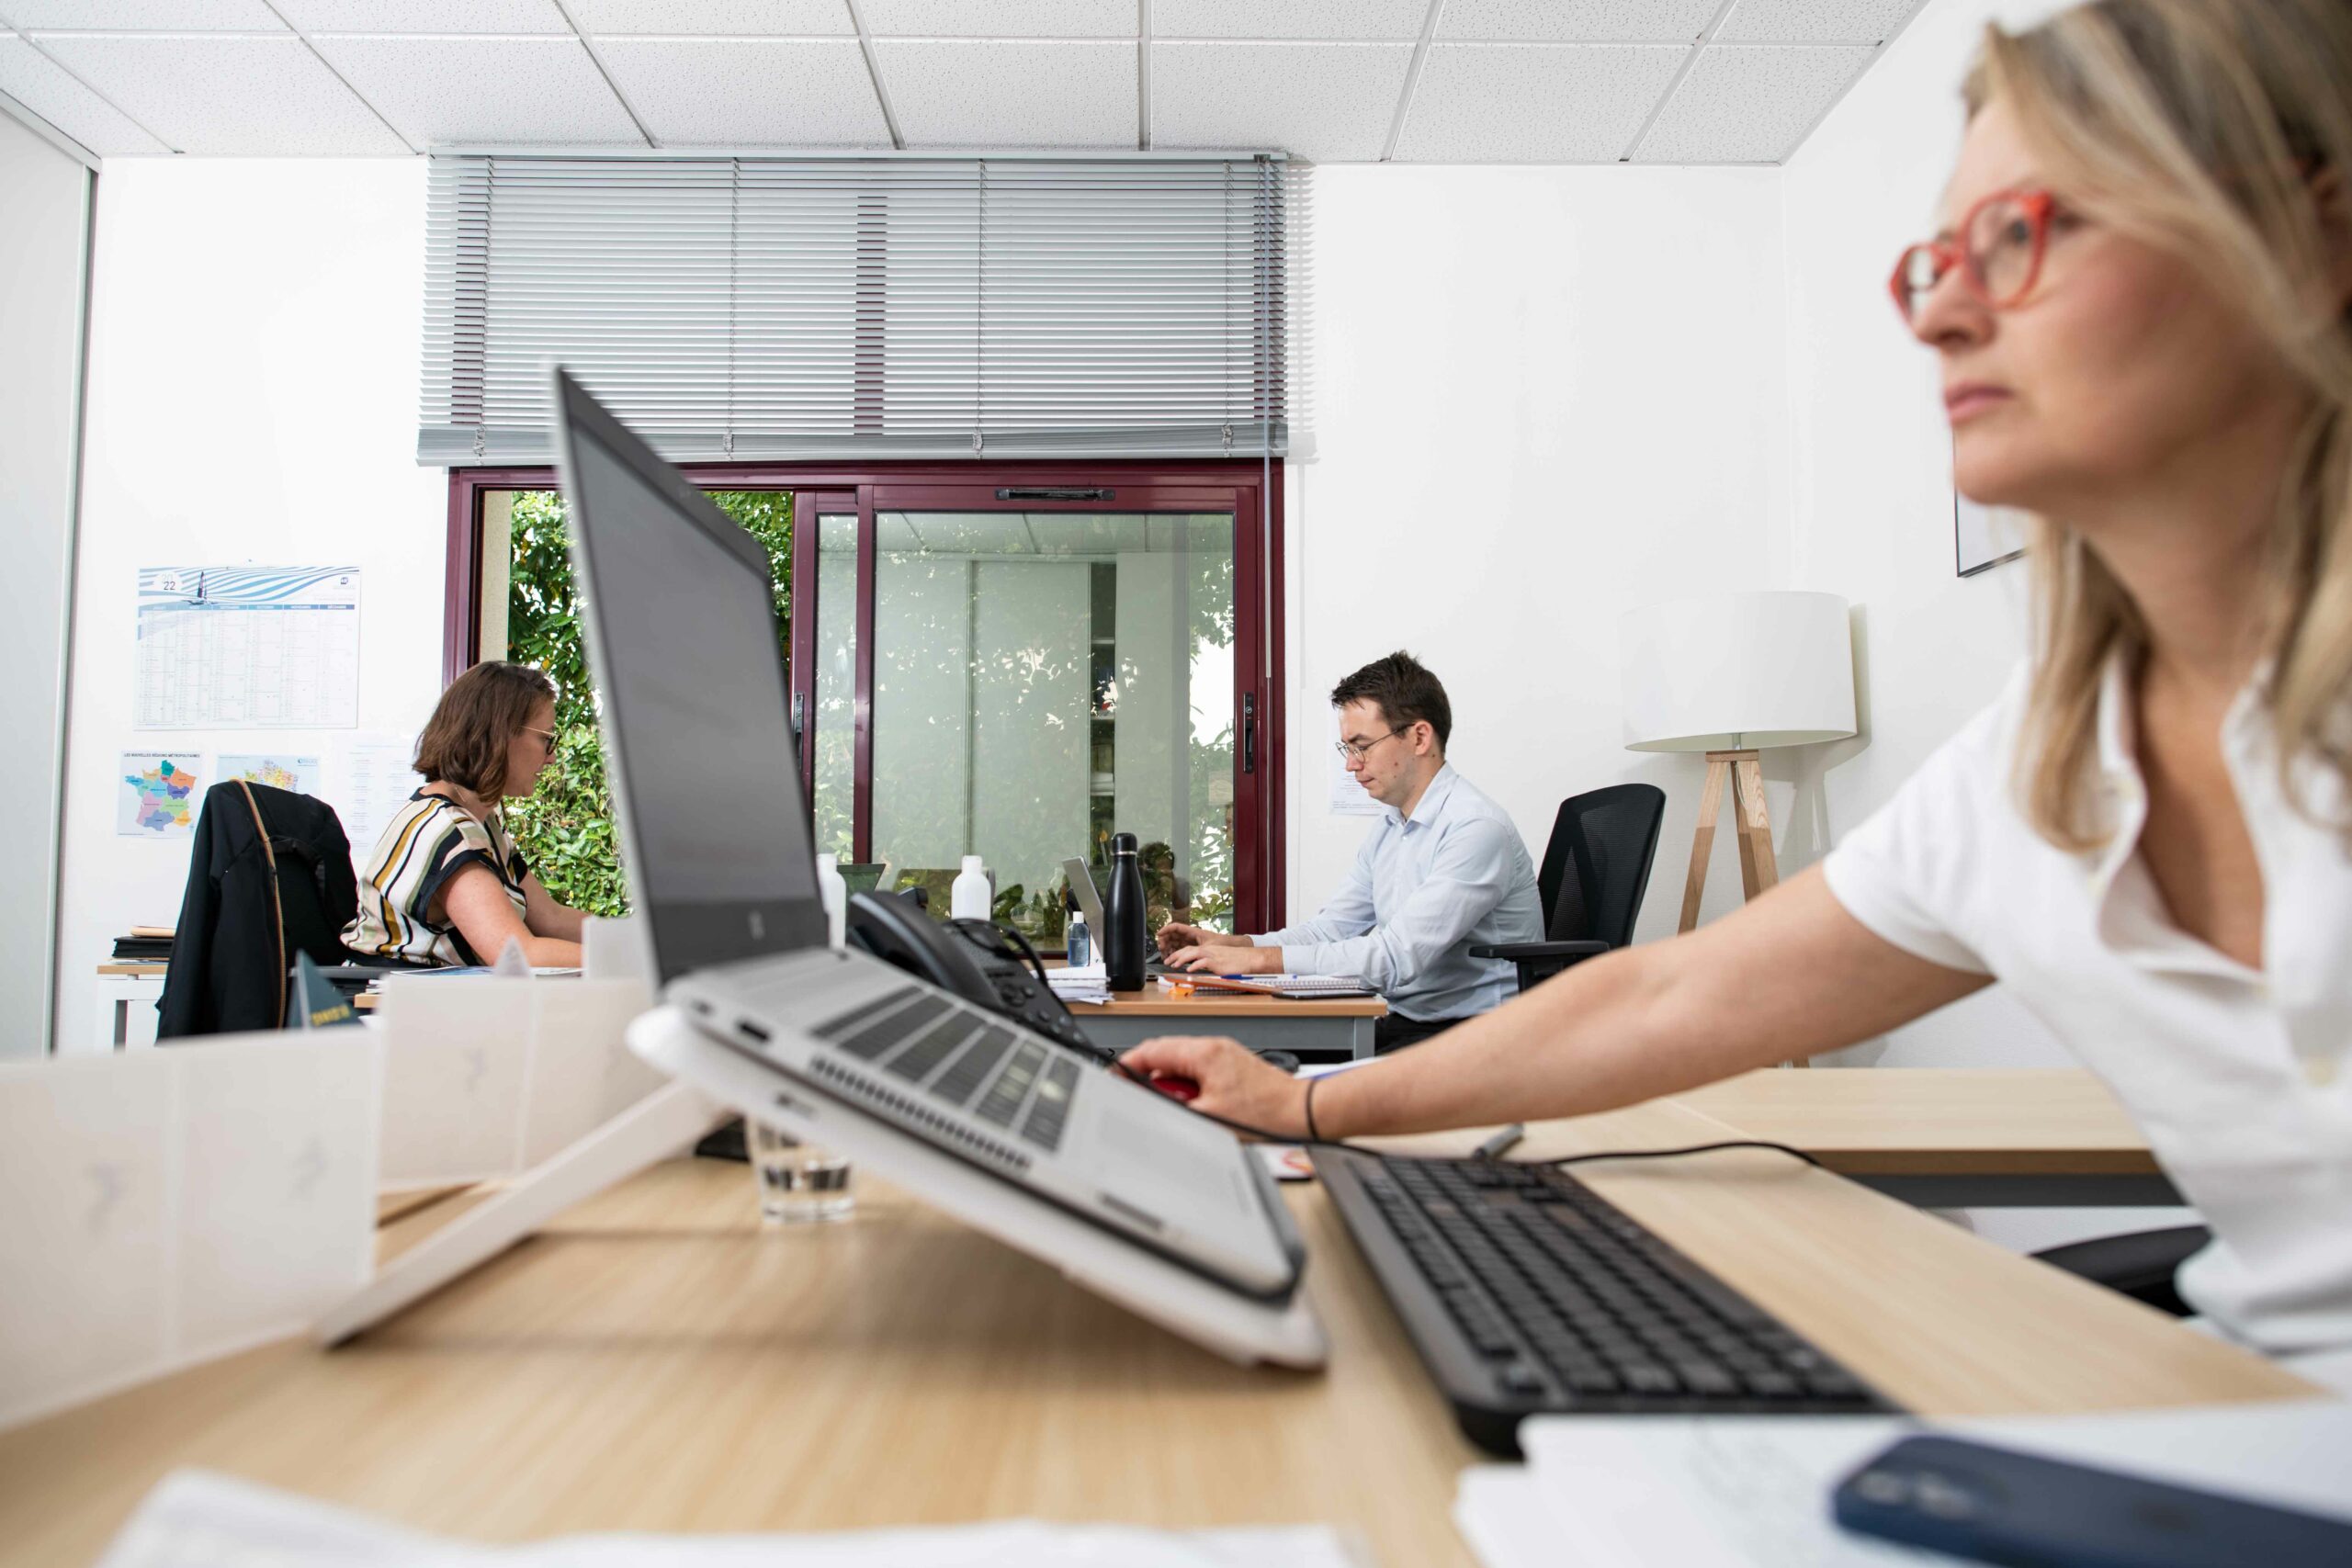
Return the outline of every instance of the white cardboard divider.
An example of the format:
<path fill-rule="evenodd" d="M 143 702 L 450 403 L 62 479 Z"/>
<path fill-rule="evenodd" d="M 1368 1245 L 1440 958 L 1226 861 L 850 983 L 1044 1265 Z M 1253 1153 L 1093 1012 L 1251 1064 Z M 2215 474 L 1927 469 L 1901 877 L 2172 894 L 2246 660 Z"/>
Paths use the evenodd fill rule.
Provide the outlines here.
<path fill-rule="evenodd" d="M 381 1181 L 387 1191 L 510 1177 L 537 1165 L 646 1097 L 668 1080 L 626 1049 L 624 1031 L 651 1002 L 642 981 L 395 976 L 387 977 L 378 1012 L 385 1062 Z"/>
<path fill-rule="evenodd" d="M 369 1031 L 231 1035 L 161 1050 L 0 1066 L 0 1428 L 177 1369 L 300 1332 L 372 1274 L 379 1121 L 379 1045 Z"/>

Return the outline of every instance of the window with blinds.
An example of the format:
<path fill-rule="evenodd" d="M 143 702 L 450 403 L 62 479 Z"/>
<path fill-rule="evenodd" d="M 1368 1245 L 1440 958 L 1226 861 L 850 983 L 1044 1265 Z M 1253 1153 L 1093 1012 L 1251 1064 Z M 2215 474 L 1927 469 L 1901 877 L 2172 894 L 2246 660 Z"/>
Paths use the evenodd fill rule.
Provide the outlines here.
<path fill-rule="evenodd" d="M 1285 447 L 1285 177 L 1279 157 L 602 157 L 496 153 L 437 155 L 431 159 L 420 463 L 449 466 L 544 463 L 551 457 L 548 363 L 560 361 L 672 461 L 1276 455 Z"/>

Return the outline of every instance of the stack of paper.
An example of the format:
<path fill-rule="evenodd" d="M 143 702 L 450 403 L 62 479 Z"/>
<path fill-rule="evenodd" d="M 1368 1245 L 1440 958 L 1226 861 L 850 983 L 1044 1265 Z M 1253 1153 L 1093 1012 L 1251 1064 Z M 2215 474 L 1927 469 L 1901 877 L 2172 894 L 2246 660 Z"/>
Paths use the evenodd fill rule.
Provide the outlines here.
<path fill-rule="evenodd" d="M 1587 1417 L 1537 1418 L 1521 1427 L 1527 1464 L 1465 1471 L 1455 1501 L 1455 1521 L 1486 1568 L 1892 1568 L 1922 1561 L 1917 1552 L 1840 1531 L 1829 1513 L 1832 1490 L 1867 1458 L 1928 1424 L 1903 1417 Z M 2352 1512 L 2352 1403 L 2317 1400 L 2097 1416 L 1991 1418 L 1935 1423 L 1935 1431 L 2340 1517 Z"/>
<path fill-rule="evenodd" d="M 1046 971 L 1048 984 L 1055 996 L 1066 1004 L 1107 1006 L 1111 999 L 1105 966 L 1100 963 L 1083 966 L 1069 966 Z"/>
<path fill-rule="evenodd" d="M 1066 1525 L 1017 1521 L 956 1527 L 790 1535 L 581 1536 L 493 1549 L 396 1529 L 361 1515 L 222 1476 L 189 1471 L 167 1478 L 148 1497 L 101 1560 L 98 1568 L 218 1568 L 230 1563 L 298 1563 L 333 1568 L 1368 1568 L 1370 1557 L 1351 1550 L 1327 1526 L 1168 1532 L 1113 1525 Z"/>

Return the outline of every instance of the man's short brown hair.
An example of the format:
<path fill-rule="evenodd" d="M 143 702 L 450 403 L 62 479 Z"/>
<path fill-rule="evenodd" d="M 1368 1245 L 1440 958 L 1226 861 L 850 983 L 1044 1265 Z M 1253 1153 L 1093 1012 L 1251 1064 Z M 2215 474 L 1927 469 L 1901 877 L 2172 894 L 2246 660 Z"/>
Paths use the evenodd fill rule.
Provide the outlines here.
<path fill-rule="evenodd" d="M 1329 698 L 1336 708 L 1359 701 L 1375 705 L 1393 731 L 1424 721 L 1430 725 L 1442 754 L 1451 731 L 1451 708 L 1446 694 L 1439 679 L 1407 652 L 1400 650 L 1365 665 L 1339 682 Z"/>
<path fill-rule="evenodd" d="M 494 805 L 504 790 L 507 747 L 527 727 L 534 709 L 542 702 L 553 702 L 555 685 L 543 672 L 525 665 L 492 660 L 469 668 L 447 689 L 419 739 L 413 769 L 428 781 L 452 784 Z"/>

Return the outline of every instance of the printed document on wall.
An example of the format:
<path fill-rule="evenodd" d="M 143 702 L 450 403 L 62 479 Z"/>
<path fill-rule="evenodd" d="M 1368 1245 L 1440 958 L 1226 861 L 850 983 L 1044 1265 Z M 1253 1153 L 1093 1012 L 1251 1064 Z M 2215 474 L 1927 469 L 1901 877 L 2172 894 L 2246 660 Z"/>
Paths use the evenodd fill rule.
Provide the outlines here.
<path fill-rule="evenodd" d="M 387 825 L 425 781 L 410 767 L 415 754 L 414 738 L 379 732 L 358 732 L 341 742 L 334 754 L 334 773 L 329 781 L 325 796 L 338 812 L 356 863 L 365 865 Z"/>
<path fill-rule="evenodd" d="M 141 729 L 209 728 L 349 728 L 356 724 L 361 572 L 354 566 L 141 567 L 138 579 L 136 725 Z"/>

